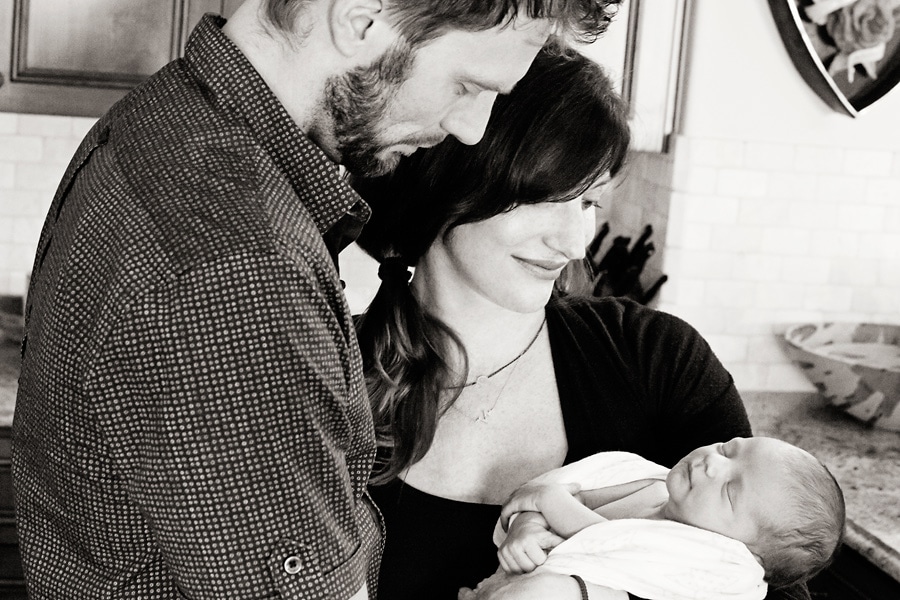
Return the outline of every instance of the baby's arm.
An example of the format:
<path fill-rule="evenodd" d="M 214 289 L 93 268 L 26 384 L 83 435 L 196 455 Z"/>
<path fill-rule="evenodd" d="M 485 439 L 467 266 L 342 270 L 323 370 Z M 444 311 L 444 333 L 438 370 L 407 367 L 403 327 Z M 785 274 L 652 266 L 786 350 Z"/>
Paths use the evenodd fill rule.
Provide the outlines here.
<path fill-rule="evenodd" d="M 547 484 L 531 484 L 519 488 L 504 505 L 501 512 L 501 519 L 504 527 L 508 527 L 508 519 L 514 514 L 525 511 L 540 512 L 552 530 L 564 538 L 570 537 L 582 529 L 589 526 L 607 520 L 583 504 L 579 496 L 572 493 L 578 490 L 575 485 Z"/>
<path fill-rule="evenodd" d="M 529 573 L 546 561 L 547 552 L 561 543 L 563 539 L 551 531 L 546 521 L 540 513 L 534 512 L 524 512 L 518 514 L 516 518 L 510 525 L 508 534 L 498 550 L 498 560 L 503 571 L 510 574 L 516 574 Z"/>

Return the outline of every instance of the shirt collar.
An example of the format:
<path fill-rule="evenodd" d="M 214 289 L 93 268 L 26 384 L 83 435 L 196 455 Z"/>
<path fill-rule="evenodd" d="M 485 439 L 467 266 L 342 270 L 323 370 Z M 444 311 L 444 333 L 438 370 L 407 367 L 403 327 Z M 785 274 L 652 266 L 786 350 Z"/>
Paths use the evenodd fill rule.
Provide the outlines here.
<path fill-rule="evenodd" d="M 287 178 L 295 192 L 309 211 L 319 230 L 323 235 L 340 221 L 342 228 L 348 225 L 356 234 L 369 217 L 370 209 L 340 175 L 338 166 L 302 132 L 256 70 L 239 49 L 220 29 L 227 21 L 219 15 L 207 14 L 201 20 L 190 36 L 185 51 L 185 63 L 208 88 L 216 101 L 226 106 L 229 111 L 245 122 L 253 134 Z M 338 236 L 345 246 L 347 236 Z"/>

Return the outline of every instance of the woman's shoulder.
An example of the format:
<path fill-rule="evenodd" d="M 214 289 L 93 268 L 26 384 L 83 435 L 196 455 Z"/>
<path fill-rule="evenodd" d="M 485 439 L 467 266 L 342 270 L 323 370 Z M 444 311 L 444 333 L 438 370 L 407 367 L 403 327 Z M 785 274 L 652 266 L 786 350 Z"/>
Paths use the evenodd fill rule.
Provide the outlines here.
<path fill-rule="evenodd" d="M 568 322 L 582 322 L 588 325 L 600 324 L 606 327 L 625 326 L 632 329 L 636 326 L 652 324 L 658 326 L 678 327 L 689 326 L 682 319 L 660 310 L 643 305 L 631 299 L 620 297 L 594 297 L 569 295 L 571 296 L 555 296 L 547 306 L 548 313 Z"/>
<path fill-rule="evenodd" d="M 616 347 L 628 347 L 653 352 L 661 347 L 671 351 L 681 347 L 699 349 L 707 345 L 697 330 L 679 317 L 626 298 L 612 297 L 589 297 L 568 296 L 554 298 L 547 306 L 548 322 L 577 341 L 580 346 L 591 340 L 604 340 Z"/>

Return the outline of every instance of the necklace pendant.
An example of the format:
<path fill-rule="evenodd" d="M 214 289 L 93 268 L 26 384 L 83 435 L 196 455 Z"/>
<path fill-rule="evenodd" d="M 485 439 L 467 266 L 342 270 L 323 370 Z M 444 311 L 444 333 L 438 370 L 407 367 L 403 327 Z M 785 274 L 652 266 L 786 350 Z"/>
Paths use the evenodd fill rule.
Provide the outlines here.
<path fill-rule="evenodd" d="M 484 409 L 481 411 L 481 415 L 475 418 L 476 422 L 486 423 L 491 415 L 493 408 L 488 409 Z"/>
<path fill-rule="evenodd" d="M 481 375 L 476 378 L 475 383 L 476 387 L 482 387 L 489 383 L 489 376 L 485 375 Z"/>

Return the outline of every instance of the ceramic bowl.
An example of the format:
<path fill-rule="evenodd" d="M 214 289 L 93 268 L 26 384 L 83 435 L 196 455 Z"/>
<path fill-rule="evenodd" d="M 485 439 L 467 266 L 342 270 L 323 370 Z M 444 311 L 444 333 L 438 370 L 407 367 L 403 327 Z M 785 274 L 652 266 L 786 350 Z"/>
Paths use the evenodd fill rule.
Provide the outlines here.
<path fill-rule="evenodd" d="M 789 328 L 785 335 L 791 357 L 810 381 L 828 401 L 869 425 L 900 432 L 900 325 L 857 323 L 819 323 L 797 325 Z"/>

